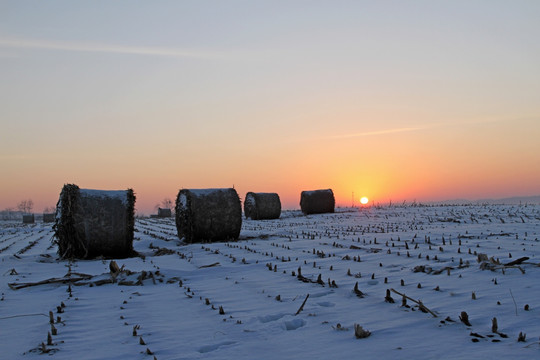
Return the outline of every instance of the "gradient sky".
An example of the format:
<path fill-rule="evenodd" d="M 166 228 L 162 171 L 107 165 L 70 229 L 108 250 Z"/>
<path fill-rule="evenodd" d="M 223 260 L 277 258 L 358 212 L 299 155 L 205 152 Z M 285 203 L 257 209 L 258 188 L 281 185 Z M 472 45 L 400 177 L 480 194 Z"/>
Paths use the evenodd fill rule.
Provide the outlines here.
<path fill-rule="evenodd" d="M 12 1 L 0 1 L 0 209 L 16 206 L 22 199 L 33 199 L 35 213 L 55 204 L 64 183 L 74 183 L 83 188 L 136 190 L 138 212 L 149 214 L 163 198 L 175 199 L 179 188 L 235 187 L 243 199 L 247 191 L 279 192 L 284 208 L 298 208 L 301 189 L 333 188 L 339 205 L 350 205 L 352 192 L 376 202 L 423 201 L 462 198 L 475 199 L 540 194 L 540 1 L 275 1 Z"/>

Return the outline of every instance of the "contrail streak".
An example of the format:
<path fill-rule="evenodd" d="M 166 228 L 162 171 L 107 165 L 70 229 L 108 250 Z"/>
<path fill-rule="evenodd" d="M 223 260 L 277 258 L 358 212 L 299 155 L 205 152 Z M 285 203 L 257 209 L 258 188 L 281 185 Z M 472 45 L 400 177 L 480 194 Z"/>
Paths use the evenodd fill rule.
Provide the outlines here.
<path fill-rule="evenodd" d="M 327 139 L 341 139 L 373 136 L 389 134 L 411 132 L 432 129 L 436 129 L 460 126 L 468 126 L 490 124 L 499 123 L 514 122 L 535 119 L 535 117 L 526 117 L 522 118 L 489 119 L 461 121 L 427 124 L 423 126 L 395 128 L 382 130 L 363 132 L 346 134 L 332 135 L 325 138 Z"/>
<path fill-rule="evenodd" d="M 426 129 L 431 126 L 427 126 L 425 127 L 415 127 L 399 128 L 383 130 L 374 131 L 357 133 L 337 135 L 331 136 L 328 138 L 333 139 L 340 139 L 345 138 L 362 137 L 380 135 L 396 133 L 409 132 Z"/>
<path fill-rule="evenodd" d="M 184 58 L 224 58 L 226 54 L 214 52 L 209 52 L 194 50 L 188 50 L 171 48 L 151 47 L 144 47 L 88 43 L 65 42 L 46 40 L 39 40 L 19 38 L 0 38 L 0 46 L 12 48 L 31 49 L 41 49 L 80 52 L 113 53 L 114 54 L 139 55 Z"/>

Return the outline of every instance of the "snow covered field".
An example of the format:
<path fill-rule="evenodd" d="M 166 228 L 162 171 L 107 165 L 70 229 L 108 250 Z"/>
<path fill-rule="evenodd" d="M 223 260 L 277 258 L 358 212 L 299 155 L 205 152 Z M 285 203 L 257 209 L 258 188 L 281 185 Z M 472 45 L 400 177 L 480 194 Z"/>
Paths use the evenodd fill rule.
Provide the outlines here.
<path fill-rule="evenodd" d="M 57 261 L 50 224 L 23 225 L 18 222 L 0 221 L 1 294 L 0 309 L 0 359 L 11 359 L 50 356 L 57 359 L 260 359 L 400 358 L 431 359 L 499 358 L 528 359 L 540 358 L 540 205 L 515 206 L 490 205 L 341 209 L 333 214 L 303 216 L 298 211 L 286 211 L 278 221 L 243 221 L 241 239 L 236 242 L 182 245 L 178 240 L 173 219 L 137 219 L 134 246 L 142 257 L 115 260 L 122 271 L 111 274 L 110 260 L 76 261 Z M 369 337 L 356 339 L 353 324 L 358 324 L 371 333 Z M 461 321 L 462 311 L 467 313 L 470 326 Z M 525 341 L 518 342 L 519 332 L 526 334 Z M 497 319 L 498 329 L 493 329 L 493 318 Z M 517 265 L 503 266 L 517 260 Z"/>

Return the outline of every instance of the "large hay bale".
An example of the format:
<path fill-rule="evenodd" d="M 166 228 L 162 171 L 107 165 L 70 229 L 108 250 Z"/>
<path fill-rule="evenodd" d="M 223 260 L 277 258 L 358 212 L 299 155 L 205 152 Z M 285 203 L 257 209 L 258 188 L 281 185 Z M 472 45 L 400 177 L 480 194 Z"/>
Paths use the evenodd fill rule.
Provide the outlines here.
<path fill-rule="evenodd" d="M 172 216 L 172 212 L 171 209 L 165 208 L 158 208 L 158 212 L 157 217 L 162 218 L 168 218 Z"/>
<path fill-rule="evenodd" d="M 208 242 L 232 240 L 238 239 L 240 233 L 242 221 L 242 211 L 239 197 L 235 189 L 231 188 L 223 189 L 183 189 L 179 191 L 176 201 L 176 221 L 178 237 L 188 243 L 199 242 Z"/>
<path fill-rule="evenodd" d="M 34 224 L 35 221 L 34 214 L 26 214 L 28 215 L 23 215 L 23 224 Z"/>
<path fill-rule="evenodd" d="M 281 211 L 281 204 L 279 196 L 277 193 L 261 193 L 247 192 L 244 202 L 244 209 L 245 217 L 254 220 L 276 219 L 280 217 Z"/>
<path fill-rule="evenodd" d="M 55 241 L 58 245 L 58 253 L 61 258 L 72 258 L 87 259 L 102 256 L 109 258 L 123 258 L 137 255 L 133 249 L 134 215 L 135 196 L 132 189 L 116 191 L 81 189 L 76 185 L 68 184 L 62 188 L 56 211 L 56 222 L 53 228 L 55 232 Z"/>
<path fill-rule="evenodd" d="M 335 204 L 335 200 L 333 192 L 331 189 L 327 189 L 323 190 L 303 191 L 302 190 L 300 203 L 301 209 L 304 214 L 334 213 Z"/>
<path fill-rule="evenodd" d="M 43 216 L 43 222 L 55 222 L 55 214 L 53 213 L 44 213 Z"/>

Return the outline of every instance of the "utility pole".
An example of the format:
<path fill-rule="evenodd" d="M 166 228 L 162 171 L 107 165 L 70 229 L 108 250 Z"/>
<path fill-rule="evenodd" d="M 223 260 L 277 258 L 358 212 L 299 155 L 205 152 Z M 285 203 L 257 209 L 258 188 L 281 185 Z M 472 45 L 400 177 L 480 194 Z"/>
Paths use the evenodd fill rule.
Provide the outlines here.
<path fill-rule="evenodd" d="M 352 193 L 352 207 L 354 208 L 355 207 L 354 200 L 354 190 Z"/>

